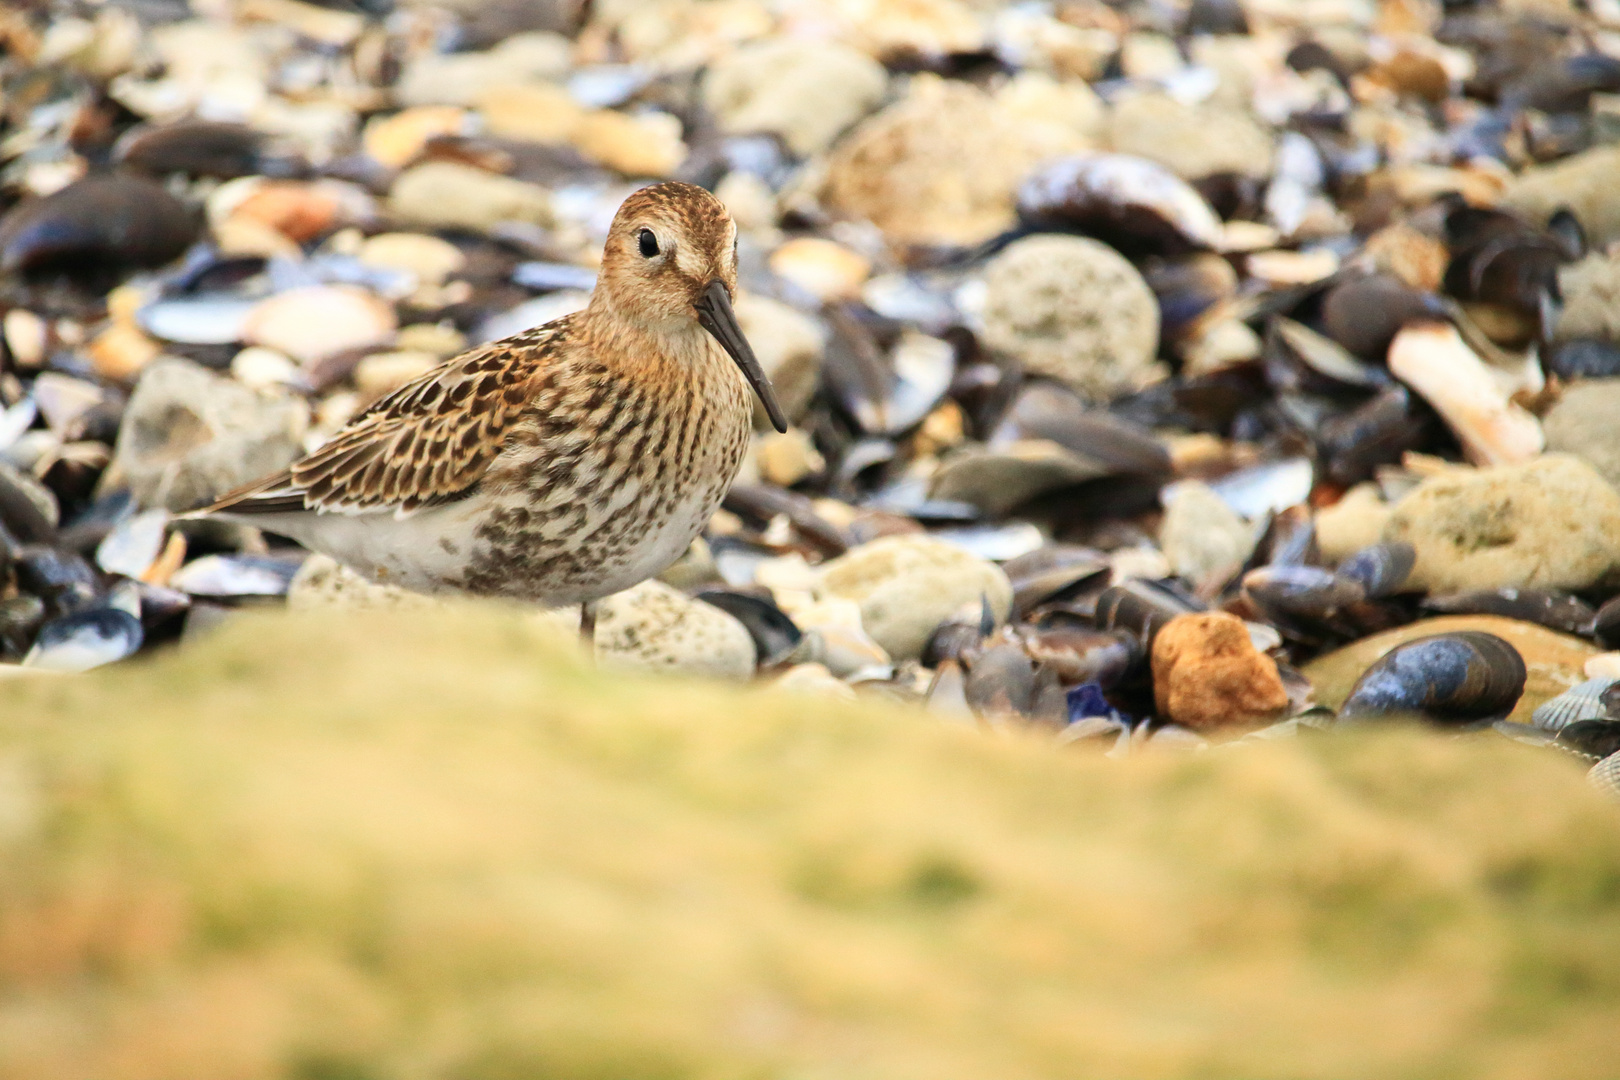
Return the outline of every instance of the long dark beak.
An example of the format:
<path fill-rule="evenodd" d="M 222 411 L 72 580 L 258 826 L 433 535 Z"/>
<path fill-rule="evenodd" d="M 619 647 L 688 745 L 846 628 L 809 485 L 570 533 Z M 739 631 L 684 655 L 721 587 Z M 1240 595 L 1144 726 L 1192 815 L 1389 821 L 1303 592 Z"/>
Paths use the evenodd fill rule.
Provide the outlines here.
<path fill-rule="evenodd" d="M 784 434 L 788 429 L 788 422 L 775 396 L 769 380 L 739 326 L 732 305 L 730 295 L 723 281 L 716 279 L 709 283 L 695 305 L 700 325 L 717 340 L 738 366 L 763 404 L 774 428 Z"/>

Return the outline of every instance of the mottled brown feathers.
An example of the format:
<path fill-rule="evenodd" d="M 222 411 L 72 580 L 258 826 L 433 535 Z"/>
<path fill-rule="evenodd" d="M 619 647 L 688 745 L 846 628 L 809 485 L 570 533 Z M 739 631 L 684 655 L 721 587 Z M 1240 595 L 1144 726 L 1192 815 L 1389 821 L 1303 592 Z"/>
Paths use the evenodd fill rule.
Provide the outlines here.
<path fill-rule="evenodd" d="M 325 444 L 284 472 L 227 494 L 207 510 L 240 513 L 276 513 L 302 509 L 350 512 L 389 508 L 406 512 L 459 497 L 474 487 L 493 463 L 523 411 L 545 383 L 547 370 L 561 345 L 569 339 L 576 316 L 572 316 L 465 353 L 389 394 L 361 413 Z"/>

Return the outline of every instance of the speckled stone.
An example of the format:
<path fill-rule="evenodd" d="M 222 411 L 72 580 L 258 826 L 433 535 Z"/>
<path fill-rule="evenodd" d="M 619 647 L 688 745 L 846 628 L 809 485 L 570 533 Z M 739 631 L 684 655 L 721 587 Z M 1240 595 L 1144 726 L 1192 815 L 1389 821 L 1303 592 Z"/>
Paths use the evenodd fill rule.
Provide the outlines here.
<path fill-rule="evenodd" d="M 895 660 L 915 659 L 938 624 L 965 605 L 986 598 L 997 620 L 1005 620 L 1013 598 L 1010 584 L 1002 569 L 946 542 L 923 535 L 888 536 L 866 543 L 827 563 L 822 572 L 821 585 L 827 594 L 859 603 L 864 630 Z"/>
<path fill-rule="evenodd" d="M 757 654 L 751 636 L 740 621 L 718 608 L 690 598 L 662 582 L 651 580 L 600 601 L 594 641 L 597 660 L 604 665 L 643 671 L 670 672 L 744 681 L 754 676 Z"/>
<path fill-rule="evenodd" d="M 825 150 L 839 133 L 875 107 L 883 97 L 888 77 L 882 65 L 865 54 L 838 43 L 788 39 L 753 43 L 718 61 L 708 70 L 703 87 L 705 103 L 726 132 L 743 133 L 769 132 L 780 135 L 796 154 L 807 156 Z"/>
<path fill-rule="evenodd" d="M 1410 584 L 1437 593 L 1508 587 L 1584 589 L 1608 578 L 1620 567 L 1620 495 L 1586 462 L 1566 454 L 1548 454 L 1525 464 L 1472 471 L 1454 470 L 1426 480 L 1396 504 L 1383 538 L 1410 542 L 1418 553 Z"/>
<path fill-rule="evenodd" d="M 376 583 L 326 555 L 317 553 L 309 556 L 298 569 L 290 584 L 287 599 L 288 607 L 293 610 L 313 610 L 339 608 L 348 610 L 411 609 L 428 607 L 438 602 L 432 597 L 393 586 Z"/>
<path fill-rule="evenodd" d="M 1106 399 L 1139 386 L 1150 378 L 1159 337 L 1159 308 L 1154 294 L 1134 267 L 1113 249 L 1092 239 L 1044 234 L 1015 242 L 990 262 L 985 275 L 987 290 L 983 337 L 988 346 L 1018 358 L 1029 373 L 1051 376 L 1090 398 Z"/>

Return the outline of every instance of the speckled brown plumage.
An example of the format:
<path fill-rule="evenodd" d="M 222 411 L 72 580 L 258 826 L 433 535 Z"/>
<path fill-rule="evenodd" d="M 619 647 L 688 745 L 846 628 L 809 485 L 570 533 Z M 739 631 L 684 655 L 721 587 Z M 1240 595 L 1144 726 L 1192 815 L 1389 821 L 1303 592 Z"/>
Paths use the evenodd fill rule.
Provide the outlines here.
<path fill-rule="evenodd" d="M 748 446 L 751 381 L 782 426 L 770 391 L 735 323 L 729 304 L 735 285 L 734 227 L 719 201 L 700 189 L 673 182 L 642 190 L 625 201 L 610 231 L 598 286 L 586 310 L 461 355 L 372 405 L 315 451 L 283 472 L 229 494 L 205 511 L 289 535 L 378 579 L 430 591 L 456 590 L 556 603 L 588 601 L 656 574 L 682 553 L 724 496 Z"/>

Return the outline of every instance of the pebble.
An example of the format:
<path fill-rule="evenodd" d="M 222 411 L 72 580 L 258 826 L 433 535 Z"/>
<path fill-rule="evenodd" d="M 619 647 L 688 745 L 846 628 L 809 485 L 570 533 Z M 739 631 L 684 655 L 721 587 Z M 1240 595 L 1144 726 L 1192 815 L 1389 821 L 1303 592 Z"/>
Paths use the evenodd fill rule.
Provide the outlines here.
<path fill-rule="evenodd" d="M 801 663 L 794 665 L 773 681 L 771 685 L 778 689 L 791 693 L 853 701 L 856 695 L 853 689 L 836 676 L 824 665 L 817 663 Z"/>
<path fill-rule="evenodd" d="M 308 411 L 303 401 L 268 398 L 186 360 L 166 356 L 144 370 L 124 413 L 118 436 L 115 463 L 140 505 L 178 512 L 193 508 L 232 488 L 285 467 L 301 453 Z"/>
<path fill-rule="evenodd" d="M 434 354 L 420 351 L 393 351 L 371 354 L 361 359 L 355 368 L 352 377 L 357 389 L 367 397 L 380 397 L 412 381 L 439 366 L 440 358 Z"/>
<path fill-rule="evenodd" d="M 1106 399 L 1144 384 L 1152 377 L 1159 332 L 1159 304 L 1140 274 L 1112 248 L 1087 238 L 1045 234 L 1017 241 L 996 257 L 985 271 L 984 343 L 1015 357 L 1032 373 L 1051 376 L 1087 397 Z"/>
<path fill-rule="evenodd" d="M 954 545 L 922 535 L 887 536 L 855 548 L 824 565 L 820 587 L 831 596 L 855 601 L 860 607 L 862 624 L 871 637 L 895 660 L 915 659 L 935 627 L 967 603 L 986 599 L 997 622 L 1004 620 L 1010 610 L 1012 591 L 1006 575 L 994 564 L 978 559 Z"/>
<path fill-rule="evenodd" d="M 271 348 L 306 365 L 335 355 L 390 343 L 398 326 L 393 306 L 362 287 L 346 285 L 315 285 L 283 291 L 261 302 L 248 314 L 241 331 L 244 343 Z"/>
<path fill-rule="evenodd" d="M 544 80 L 558 80 L 567 75 L 571 65 L 572 42 L 559 34 L 539 32 L 513 34 L 488 51 L 441 54 L 426 53 L 406 63 L 394 92 L 399 101 L 406 106 L 448 105 L 471 106 L 495 89 Z"/>
<path fill-rule="evenodd" d="M 551 193 L 538 185 L 500 176 L 472 166 L 450 161 L 431 161 L 411 167 L 397 178 L 389 191 L 389 207 L 403 221 L 426 228 L 459 228 L 482 233 L 503 222 L 517 222 L 548 227 L 553 224 Z"/>
<path fill-rule="evenodd" d="M 1561 398 L 1543 418 L 1548 450 L 1577 456 L 1590 464 L 1610 485 L 1620 488 L 1620 427 L 1616 421 L 1620 414 L 1620 379 L 1595 379 L 1576 383 L 1566 388 Z"/>
<path fill-rule="evenodd" d="M 1478 631 L 1501 637 L 1519 652 L 1527 667 L 1527 684 L 1509 719 L 1527 723 L 1535 708 L 1586 680 L 1585 664 L 1600 651 L 1581 639 L 1550 630 L 1536 624 L 1495 616 L 1447 616 L 1422 620 L 1362 639 L 1306 663 L 1301 671 L 1312 682 L 1317 703 L 1337 711 L 1362 673 L 1396 645 L 1427 636 L 1463 631 Z"/>
<path fill-rule="evenodd" d="M 1126 96 L 1111 109 L 1107 135 L 1113 151 L 1157 161 L 1188 181 L 1223 174 L 1262 178 L 1271 176 L 1274 149 L 1270 135 L 1246 113 L 1218 106 L 1185 104 L 1166 94 L 1144 93 Z"/>
<path fill-rule="evenodd" d="M 1594 254 L 1563 268 L 1558 277 L 1565 304 L 1555 329 L 1555 337 L 1562 341 L 1581 339 L 1620 343 L 1620 259 Z"/>
<path fill-rule="evenodd" d="M 599 601 L 594 641 L 597 660 L 604 665 L 630 670 L 677 673 L 743 681 L 753 677 L 757 652 L 752 638 L 743 623 L 718 608 L 690 598 L 660 581 L 651 580 Z"/>
<path fill-rule="evenodd" d="M 1589 464 L 1566 454 L 1549 454 L 1523 465 L 1469 471 L 1455 470 L 1427 479 L 1395 505 L 1383 538 L 1411 542 L 1418 555 L 1409 583 L 1437 594 L 1509 587 L 1584 589 L 1610 577 L 1620 565 L 1620 495 Z"/>
<path fill-rule="evenodd" d="M 786 242 L 774 251 L 769 260 L 770 269 L 780 277 L 801 289 L 820 303 L 859 297 L 861 287 L 870 275 L 872 265 L 869 259 L 834 241 L 812 237 L 801 237 Z"/>
<path fill-rule="evenodd" d="M 358 253 L 360 261 L 370 266 L 406 271 L 414 275 L 420 284 L 437 286 L 466 266 L 466 257 L 458 246 L 438 237 L 418 233 L 392 232 L 369 237 L 362 244 Z"/>
<path fill-rule="evenodd" d="M 1210 487 L 1197 481 L 1183 481 L 1169 486 L 1160 494 L 1165 511 L 1159 534 L 1159 545 L 1175 574 L 1198 586 L 1218 586 L 1238 573 L 1253 551 L 1258 537 L 1254 526 L 1246 522 Z"/>
<path fill-rule="evenodd" d="M 362 136 L 362 147 L 371 159 L 390 169 L 402 168 L 418 158 L 431 139 L 464 135 L 470 122 L 465 110 L 451 106 L 422 106 L 405 110 L 385 117 L 376 117 L 367 123 Z"/>
<path fill-rule="evenodd" d="M 1197 732 L 1231 726 L 1253 726 L 1278 720 L 1290 702 L 1274 660 L 1255 649 L 1243 620 L 1223 612 L 1180 615 L 1168 621 L 1154 640 L 1151 657 L 1155 699 L 1160 715 Z"/>
<path fill-rule="evenodd" d="M 439 602 L 432 597 L 373 581 L 323 554 L 312 554 L 302 562 L 287 587 L 287 603 L 290 610 L 299 611 L 338 609 L 357 610 L 426 609 Z"/>
<path fill-rule="evenodd" d="M 754 454 L 760 475 L 769 482 L 784 487 L 790 487 L 825 469 L 826 463 L 808 434 L 798 429 L 791 429 L 785 433 L 769 432 L 760 437 Z"/>
<path fill-rule="evenodd" d="M 1358 551 L 1380 541 L 1388 525 L 1392 510 L 1375 483 L 1363 483 L 1353 487 L 1336 503 L 1317 512 L 1314 521 L 1319 549 L 1325 562 L 1333 566 Z"/>
<path fill-rule="evenodd" d="M 703 101 L 725 131 L 738 134 L 771 133 L 779 135 L 796 155 L 808 156 L 826 151 L 835 137 L 878 105 L 885 92 L 888 77 L 882 65 L 854 48 L 831 42 L 787 39 L 749 43 L 710 67 L 703 83 Z"/>
<path fill-rule="evenodd" d="M 893 241 L 905 244 L 972 245 L 988 240 L 1014 223 L 1014 194 L 1027 169 L 1052 149 L 1001 110 L 989 94 L 963 83 L 921 75 L 914 77 L 905 97 L 864 121 L 832 149 L 821 191 L 823 201 L 836 213 L 873 222 Z"/>
<path fill-rule="evenodd" d="M 1620 170 L 1620 146 L 1602 146 L 1579 153 L 1558 162 L 1529 168 L 1511 181 L 1501 195 L 1502 204 L 1532 220 L 1545 221 L 1560 208 L 1570 209 L 1581 223 L 1591 244 L 1604 247 L 1620 239 L 1620 194 L 1612 181 Z"/>

